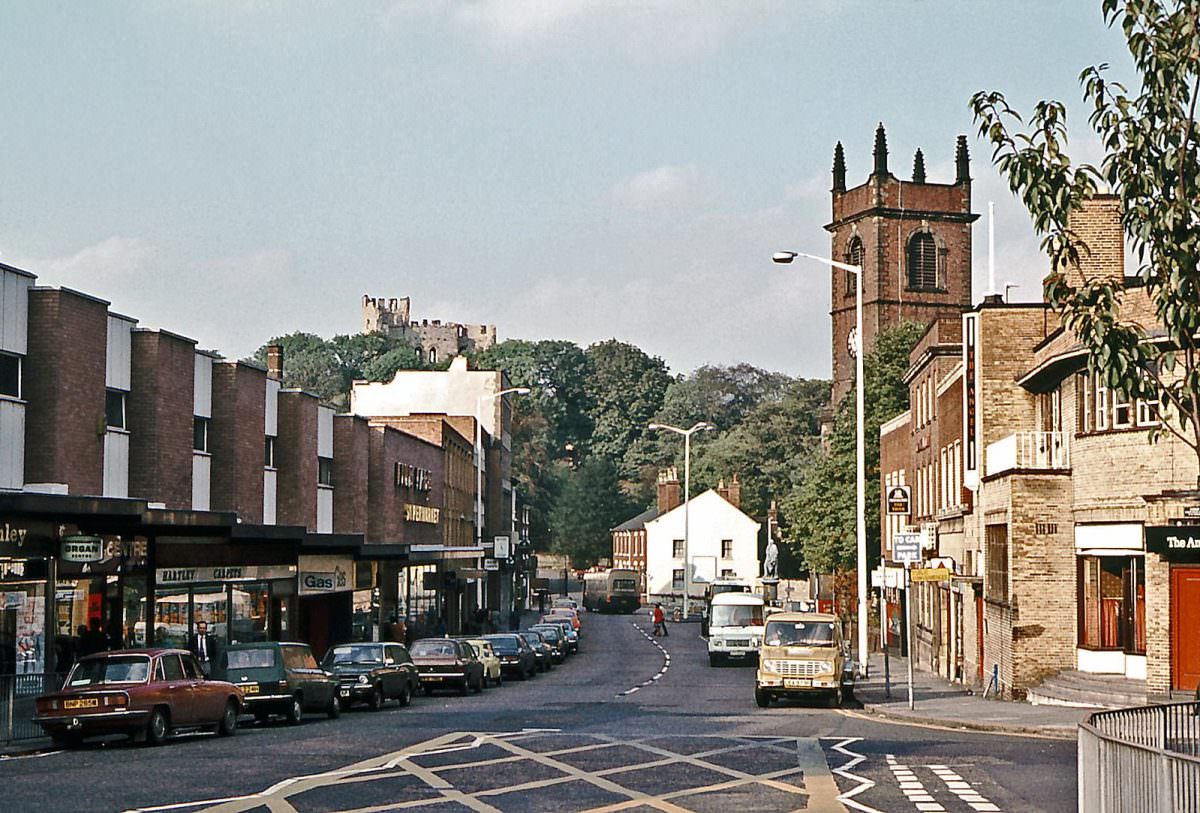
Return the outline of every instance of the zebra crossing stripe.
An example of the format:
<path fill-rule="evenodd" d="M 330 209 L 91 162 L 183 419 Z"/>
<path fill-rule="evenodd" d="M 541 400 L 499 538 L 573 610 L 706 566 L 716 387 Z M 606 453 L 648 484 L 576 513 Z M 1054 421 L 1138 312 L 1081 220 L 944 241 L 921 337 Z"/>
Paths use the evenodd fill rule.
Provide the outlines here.
<path fill-rule="evenodd" d="M 928 765 L 927 768 L 943 781 L 949 791 L 953 793 L 962 801 L 966 803 L 975 811 L 982 813 L 1000 813 L 1001 809 L 981 794 L 967 782 L 956 772 L 944 765 Z"/>

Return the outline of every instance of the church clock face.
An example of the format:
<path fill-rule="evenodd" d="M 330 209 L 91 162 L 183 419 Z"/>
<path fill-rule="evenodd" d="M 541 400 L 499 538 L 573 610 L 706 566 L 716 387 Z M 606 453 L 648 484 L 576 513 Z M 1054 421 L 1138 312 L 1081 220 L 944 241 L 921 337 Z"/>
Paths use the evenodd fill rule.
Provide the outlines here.
<path fill-rule="evenodd" d="M 846 344 L 848 353 L 851 358 L 856 358 L 858 350 L 858 334 L 856 328 L 851 328 L 847 336 Z"/>

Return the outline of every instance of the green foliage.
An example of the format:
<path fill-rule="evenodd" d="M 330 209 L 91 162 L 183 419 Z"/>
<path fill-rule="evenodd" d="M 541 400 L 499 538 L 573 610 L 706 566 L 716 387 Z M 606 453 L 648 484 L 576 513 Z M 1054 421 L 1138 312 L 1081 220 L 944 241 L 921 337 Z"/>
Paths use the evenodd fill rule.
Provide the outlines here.
<path fill-rule="evenodd" d="M 562 488 L 551 514 L 551 526 L 554 551 L 569 556 L 574 567 L 586 567 L 595 564 L 599 559 L 611 557 L 611 528 L 634 516 L 641 510 L 621 489 L 619 474 L 615 464 L 606 458 L 593 456 L 585 460 L 577 468 L 566 471 Z"/>
<path fill-rule="evenodd" d="M 622 474 L 628 476 L 638 473 L 637 461 L 626 454 L 646 431 L 647 426 L 662 407 L 670 379 L 665 363 L 659 357 L 652 357 L 633 345 L 613 339 L 590 345 L 585 352 L 587 363 L 584 387 L 593 428 L 590 444 L 590 453 L 607 458 L 618 465 Z"/>
<path fill-rule="evenodd" d="M 274 338 L 260 347 L 250 360 L 265 367 L 267 345 L 277 344 L 283 347 L 283 385 L 288 388 L 301 388 L 340 408 L 348 407 L 348 396 L 353 380 L 388 381 L 401 369 L 422 369 L 422 364 L 416 349 L 404 341 L 390 338 L 380 333 L 372 334 L 339 335 L 327 340 L 311 333 L 297 332 Z"/>
<path fill-rule="evenodd" d="M 855 521 L 856 499 L 856 423 L 854 393 L 852 389 L 838 405 L 827 447 L 817 454 L 809 467 L 799 467 L 800 483 L 783 502 L 785 541 L 792 551 L 811 571 L 826 572 L 855 567 L 857 554 Z M 876 337 L 875 346 L 864 358 L 864 454 L 866 489 L 866 526 L 869 558 L 878 559 L 880 546 L 879 501 L 879 430 L 881 425 L 908 408 L 908 389 L 902 378 L 909 365 L 909 354 L 926 327 L 915 323 L 904 323 L 882 332 Z"/>
<path fill-rule="evenodd" d="M 1110 388 L 1135 398 L 1161 399 L 1164 419 L 1160 431 L 1171 432 L 1200 455 L 1200 228 L 1200 145 L 1195 120 L 1197 95 L 1200 90 L 1200 3 L 1195 0 L 1101 0 L 1106 23 L 1122 29 L 1139 78 L 1136 93 L 1107 78 L 1108 65 L 1089 67 L 1079 75 L 1086 102 L 1093 108 L 1088 121 L 1105 150 L 1100 166 L 1074 165 L 1067 155 L 1066 107 L 1058 101 L 1038 102 L 1024 133 L 1010 129 L 1027 125 L 998 92 L 978 92 L 970 102 L 981 133 L 994 145 L 993 160 L 1029 212 L 1056 271 L 1046 278 L 1044 293 L 1089 353 L 1089 369 L 1102 375 Z M 1138 259 L 1139 289 L 1127 290 L 1120 278 L 1100 277 L 1073 286 L 1065 270 L 1076 268 L 1089 249 L 1069 228 L 1068 217 L 1104 183 L 1122 200 L 1124 228 Z M 1166 341 L 1149 341 L 1145 327 L 1120 317 L 1124 298 L 1143 295 L 1149 297 Z"/>

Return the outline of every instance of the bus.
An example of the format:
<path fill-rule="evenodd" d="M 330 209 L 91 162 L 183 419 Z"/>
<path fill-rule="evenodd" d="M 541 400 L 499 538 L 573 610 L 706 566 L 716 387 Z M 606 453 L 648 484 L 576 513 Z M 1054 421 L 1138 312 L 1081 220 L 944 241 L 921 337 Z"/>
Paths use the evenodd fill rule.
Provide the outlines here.
<path fill-rule="evenodd" d="M 584 580 L 583 602 L 585 609 L 591 611 L 632 613 L 640 607 L 640 584 L 641 576 L 638 571 L 623 569 L 609 569 L 609 570 L 585 573 Z"/>

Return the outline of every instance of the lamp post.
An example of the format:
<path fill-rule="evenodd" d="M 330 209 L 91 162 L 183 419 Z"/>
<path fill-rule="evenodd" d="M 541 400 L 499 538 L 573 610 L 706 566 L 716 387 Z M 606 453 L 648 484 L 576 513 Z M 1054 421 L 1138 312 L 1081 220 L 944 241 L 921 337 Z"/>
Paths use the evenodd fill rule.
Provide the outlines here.
<path fill-rule="evenodd" d="M 476 486 L 476 513 L 475 517 L 477 546 L 482 547 L 483 541 L 483 473 L 482 416 L 482 406 L 484 402 L 494 400 L 508 394 L 528 394 L 531 390 L 527 387 L 514 387 L 479 396 L 476 403 L 475 428 Z M 476 598 L 478 603 L 483 604 L 482 585 L 480 580 Z M 501 597 L 503 592 L 501 587 Z"/>
<path fill-rule="evenodd" d="M 711 430 L 716 428 L 709 423 L 701 421 L 686 430 L 674 426 L 654 423 L 649 424 L 648 429 L 656 431 L 663 430 L 673 432 L 683 436 L 685 441 L 684 517 L 684 584 L 683 615 L 684 621 L 689 617 L 690 586 L 689 520 L 690 488 L 690 438 L 695 432 Z"/>
<path fill-rule="evenodd" d="M 856 530 L 857 552 L 857 642 L 860 673 L 865 677 L 868 673 L 868 634 L 867 623 L 868 611 L 865 506 L 864 396 L 863 327 L 863 272 L 861 267 L 801 252 L 784 251 L 773 254 L 773 262 L 781 264 L 789 264 L 799 256 L 854 274 L 856 282 L 856 318 L 855 335 L 850 347 L 855 359 L 856 455 Z"/>

